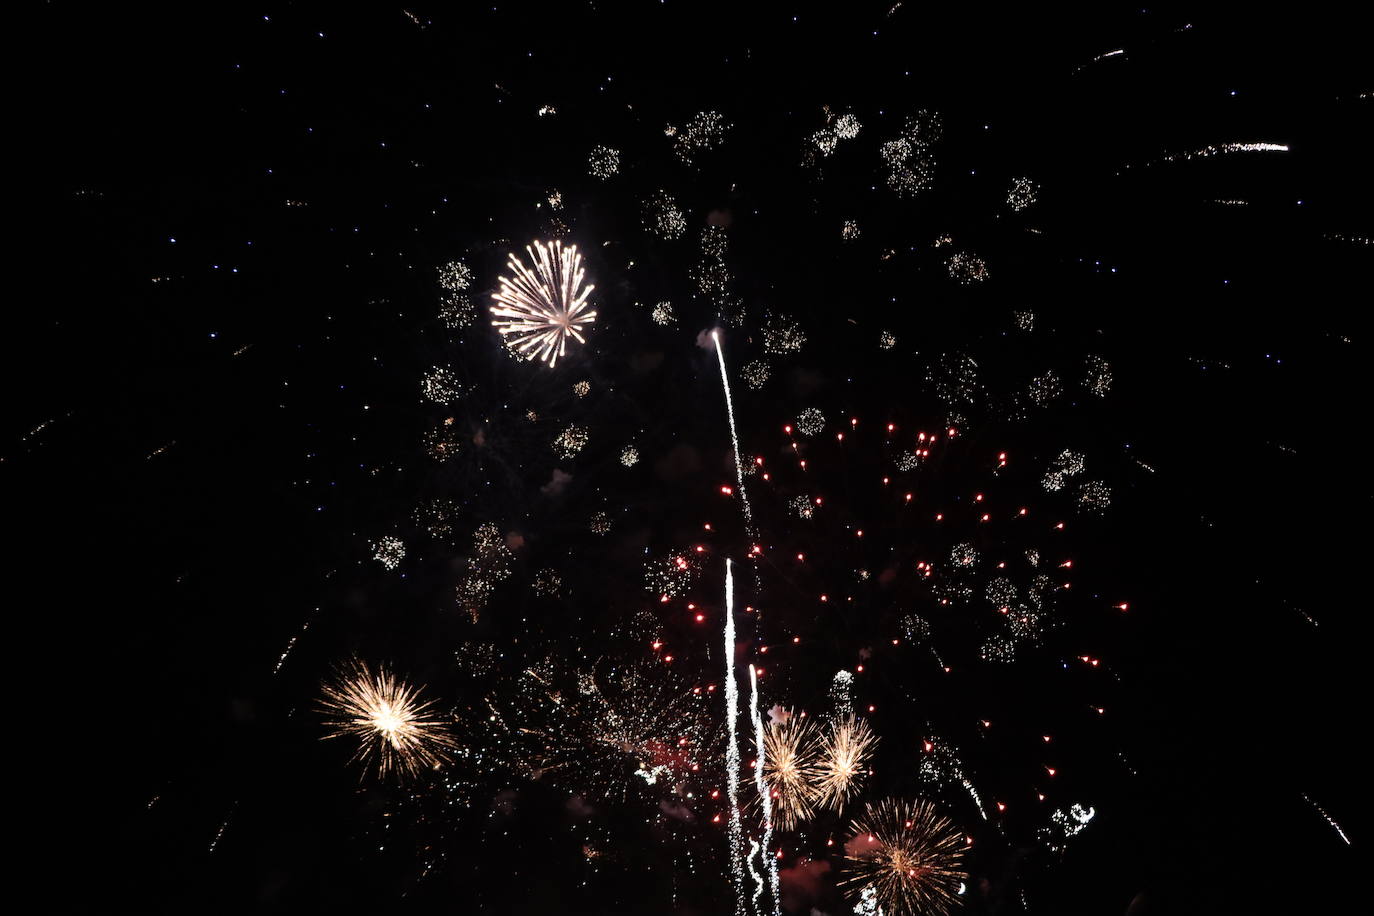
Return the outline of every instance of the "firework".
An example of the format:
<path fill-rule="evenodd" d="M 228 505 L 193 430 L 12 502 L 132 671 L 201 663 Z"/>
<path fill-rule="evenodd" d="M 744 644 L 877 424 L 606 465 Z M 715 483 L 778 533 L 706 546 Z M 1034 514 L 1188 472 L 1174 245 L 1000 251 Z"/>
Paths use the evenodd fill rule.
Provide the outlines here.
<path fill-rule="evenodd" d="M 361 742 L 352 760 L 361 764 L 365 772 L 374 767 L 379 776 L 413 777 L 423 769 L 435 769 L 451 759 L 456 745 L 444 718 L 433 712 L 433 701 L 422 701 L 419 689 L 399 680 L 383 665 L 374 672 L 362 661 L 356 659 L 338 672 L 334 681 L 324 684 L 320 707 L 330 732 L 325 738 L 352 736 Z"/>
<path fill-rule="evenodd" d="M 842 226 L 841 233 L 842 239 L 846 241 L 854 241 L 861 237 L 861 231 L 856 220 L 845 220 Z"/>
<path fill-rule="evenodd" d="M 401 539 L 394 536 L 384 536 L 373 544 L 373 558 L 383 565 L 388 570 L 395 570 L 406 554 L 406 548 L 404 543 Z"/>
<path fill-rule="evenodd" d="M 1106 397 L 1110 390 L 1112 381 L 1112 375 L 1109 363 L 1102 356 L 1091 355 L 1086 358 L 1086 370 L 1082 385 L 1097 397 Z"/>
<path fill-rule="evenodd" d="M 628 445 L 623 448 L 620 457 L 620 461 L 623 466 L 628 467 L 633 467 L 640 461 L 640 455 L 638 449 L 632 445 Z"/>
<path fill-rule="evenodd" d="M 604 181 L 609 179 L 619 172 L 620 154 L 618 150 L 604 146 L 598 145 L 591 150 L 588 159 L 588 171 L 594 178 Z"/>
<path fill-rule="evenodd" d="M 957 252 L 948 259 L 946 264 L 948 273 L 951 279 L 962 285 L 970 285 L 983 282 L 987 279 L 989 274 L 985 261 L 975 254 L 968 252 Z"/>
<path fill-rule="evenodd" d="M 473 272 L 467 264 L 460 260 L 455 260 L 438 268 L 438 280 L 440 287 L 451 293 L 457 293 L 470 288 L 473 278 Z"/>
<path fill-rule="evenodd" d="M 795 420 L 796 431 L 803 436 L 810 438 L 818 435 L 824 430 L 825 422 L 824 414 L 819 409 L 812 407 L 801 410 Z"/>
<path fill-rule="evenodd" d="M 749 388 L 756 390 L 761 389 L 767 381 L 771 372 L 769 364 L 762 360 L 754 360 L 743 366 L 741 374 Z"/>
<path fill-rule="evenodd" d="M 491 296 L 497 304 L 492 306 L 493 323 L 514 353 L 525 357 L 542 359 L 551 367 L 564 355 L 569 336 L 580 343 L 586 343 L 581 332 L 595 320 L 596 310 L 588 310 L 588 297 L 595 287 L 584 284 L 585 270 L 575 244 L 565 247 L 558 240 L 547 245 L 537 241 L 526 249 L 534 268 L 528 267 L 512 253 L 507 263 L 512 275 L 500 277 L 500 289 Z"/>
<path fill-rule="evenodd" d="M 850 714 L 834 720 L 823 742 L 819 763 L 821 772 L 816 784 L 819 794 L 819 803 L 838 811 L 859 789 L 867 770 L 865 765 L 876 748 L 877 738 L 865 721 Z"/>
<path fill-rule="evenodd" d="M 646 231 L 661 238 L 669 240 L 680 238 L 687 230 L 686 219 L 673 197 L 665 191 L 659 190 L 643 202 L 642 213 L 643 224 Z"/>
<path fill-rule="evenodd" d="M 897 340 L 896 336 L 890 331 L 885 330 L 880 333 L 879 342 L 880 349 L 888 350 L 892 349 L 896 346 Z"/>
<path fill-rule="evenodd" d="M 783 315 L 775 315 L 768 318 L 763 332 L 765 351 L 771 355 L 783 355 L 799 351 L 806 343 L 806 335 L 791 317 Z"/>
<path fill-rule="evenodd" d="M 703 111 L 696 114 L 681 128 L 670 128 L 665 132 L 674 138 L 674 152 L 683 164 L 694 165 L 697 154 L 711 149 L 722 144 L 730 125 L 722 115 L 713 111 Z"/>
<path fill-rule="evenodd" d="M 554 451 L 563 459 L 570 459 L 579 453 L 588 442 L 589 434 L 585 428 L 574 424 L 569 426 L 556 437 L 552 444 Z"/>
<path fill-rule="evenodd" d="M 965 844 L 963 835 L 928 802 L 890 799 L 867 805 L 863 814 L 850 825 L 855 835 L 845 846 L 845 870 L 839 886 L 855 901 L 871 888 L 882 912 L 891 916 L 920 913 L 949 914 L 967 875 L 961 868 Z"/>
<path fill-rule="evenodd" d="M 817 785 L 823 774 L 820 759 L 822 744 L 819 732 L 810 719 L 789 713 L 783 721 L 770 722 L 764 738 L 764 777 L 771 799 L 776 828 L 790 832 L 812 817 L 821 797 Z"/>
<path fill-rule="evenodd" d="M 457 330 L 471 326 L 475 322 L 477 315 L 477 310 L 470 298 L 466 294 L 448 293 L 441 298 L 438 316 L 445 327 L 451 330 Z"/>
<path fill-rule="evenodd" d="M 1028 178 L 1020 177 L 1014 179 L 1008 194 L 1007 203 L 1015 211 L 1021 211 L 1034 204 L 1037 198 L 1038 186 Z"/>
<path fill-rule="evenodd" d="M 463 387 L 456 374 L 452 370 L 445 367 L 434 367 L 421 379 L 421 388 L 423 396 L 427 399 L 437 404 L 444 405 L 457 399 L 462 393 Z"/>
<path fill-rule="evenodd" d="M 667 326 L 676 324 L 677 320 L 676 315 L 671 302 L 663 301 L 657 304 L 652 311 L 651 316 L 652 320 L 657 324 L 661 326 Z"/>

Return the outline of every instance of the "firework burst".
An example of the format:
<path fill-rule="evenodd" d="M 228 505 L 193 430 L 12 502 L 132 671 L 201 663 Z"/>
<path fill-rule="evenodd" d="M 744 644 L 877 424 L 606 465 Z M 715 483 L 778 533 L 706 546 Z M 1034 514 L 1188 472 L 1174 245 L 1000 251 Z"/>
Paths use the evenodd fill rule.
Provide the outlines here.
<path fill-rule="evenodd" d="M 928 802 L 890 799 L 867 805 L 863 814 L 852 821 L 853 838 L 845 845 L 845 868 L 839 886 L 855 900 L 870 889 L 883 913 L 893 916 L 908 914 L 948 914 L 954 905 L 966 874 L 961 868 L 965 843 L 962 834 Z"/>
<path fill-rule="evenodd" d="M 866 721 L 851 715 L 833 722 L 823 742 L 819 760 L 820 774 L 816 784 L 820 804 L 838 810 L 857 792 L 867 771 L 865 764 L 874 752 L 878 740 Z"/>
<path fill-rule="evenodd" d="M 497 304 L 492 306 L 493 323 L 513 351 L 520 356 L 542 359 L 551 367 L 564 355 L 568 338 L 586 343 L 581 332 L 595 320 L 596 310 L 588 310 L 588 297 L 595 287 L 584 284 L 585 270 L 575 244 L 565 247 L 556 239 L 549 246 L 537 241 L 526 249 L 534 268 L 530 268 L 513 254 L 509 256 L 508 266 L 512 275 L 500 277 L 500 289 L 491 296 Z"/>
<path fill-rule="evenodd" d="M 374 672 L 362 661 L 356 659 L 337 672 L 336 679 L 323 685 L 320 707 L 330 732 L 324 739 L 353 735 L 361 742 L 353 759 L 363 766 L 364 772 L 374 768 L 379 776 L 413 777 L 423 769 L 435 769 L 451 760 L 456 744 L 444 719 L 433 711 L 433 701 L 421 700 L 421 690 L 397 679 L 384 664 Z"/>
<path fill-rule="evenodd" d="M 812 817 L 820 796 L 817 784 L 824 772 L 820 764 L 821 738 L 811 720 L 790 714 L 783 722 L 771 722 L 764 737 L 765 761 L 763 774 L 771 797 L 775 824 L 779 830 L 793 830 Z"/>

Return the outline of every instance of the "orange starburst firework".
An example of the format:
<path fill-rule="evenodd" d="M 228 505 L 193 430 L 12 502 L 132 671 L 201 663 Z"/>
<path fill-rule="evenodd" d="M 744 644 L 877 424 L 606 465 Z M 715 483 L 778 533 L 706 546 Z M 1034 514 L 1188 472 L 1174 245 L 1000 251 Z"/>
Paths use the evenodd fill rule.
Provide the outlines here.
<path fill-rule="evenodd" d="M 867 805 L 863 814 L 852 821 L 853 837 L 846 843 L 844 870 L 838 885 L 855 900 L 869 889 L 882 912 L 891 916 L 911 914 L 948 914 L 956 902 L 966 875 L 961 866 L 966 842 L 960 831 L 929 802 L 889 799 Z"/>
<path fill-rule="evenodd" d="M 770 723 L 764 738 L 765 760 L 763 774 L 771 799 L 775 826 L 781 830 L 793 830 L 812 817 L 819 798 L 817 783 L 822 774 L 819 758 L 821 747 L 820 737 L 811 720 L 790 714 L 784 721 Z"/>
<path fill-rule="evenodd" d="M 838 811 L 858 790 L 867 772 L 866 764 L 876 748 L 877 738 L 865 721 L 852 715 L 833 721 L 823 743 L 819 764 L 820 774 L 816 784 L 821 803 Z"/>

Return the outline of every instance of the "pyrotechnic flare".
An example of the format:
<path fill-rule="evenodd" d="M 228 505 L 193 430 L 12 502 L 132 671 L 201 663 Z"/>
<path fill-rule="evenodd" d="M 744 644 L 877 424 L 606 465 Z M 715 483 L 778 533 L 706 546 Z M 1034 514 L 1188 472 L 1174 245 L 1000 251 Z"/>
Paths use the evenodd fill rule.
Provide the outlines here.
<path fill-rule="evenodd" d="M 726 662 L 726 680 L 725 684 L 727 729 L 726 766 L 727 770 L 727 790 L 730 806 L 728 837 L 730 848 L 730 866 L 736 894 L 736 916 L 745 914 L 743 865 L 744 861 L 742 828 L 738 798 L 738 792 L 740 763 L 737 733 L 738 707 L 738 687 L 735 674 L 735 637 L 732 560 L 726 558 L 724 650 Z"/>
<path fill-rule="evenodd" d="M 775 825 L 781 830 L 793 830 L 813 816 L 820 797 L 817 785 L 823 773 L 820 763 L 821 740 L 812 720 L 790 714 L 785 721 L 770 723 L 764 742 L 766 752 L 764 774 L 772 801 Z"/>
<path fill-rule="evenodd" d="M 855 836 L 845 844 L 845 867 L 838 885 L 853 899 L 857 899 L 871 887 L 881 911 L 889 916 L 912 914 L 949 914 L 966 874 L 961 867 L 965 844 L 964 836 L 928 802 L 891 799 L 868 804 L 862 816 L 855 818 L 851 826 Z"/>
<path fill-rule="evenodd" d="M 821 773 L 816 785 L 820 795 L 820 804 L 839 810 L 851 796 L 856 793 L 867 770 L 865 765 L 876 747 L 877 739 L 865 720 L 858 719 L 852 715 L 833 721 L 824 742 L 819 762 Z"/>
<path fill-rule="evenodd" d="M 508 346 L 519 355 L 545 360 L 551 368 L 564 355 L 568 336 L 585 343 L 581 331 L 595 320 L 596 312 L 588 309 L 588 297 L 594 288 L 591 284 L 584 287 L 585 270 L 575 244 L 565 248 L 556 239 L 549 247 L 537 241 L 526 249 L 534 266 L 533 271 L 512 253 L 507 264 L 513 275 L 499 278 L 500 290 L 491 296 L 496 303 L 490 310 L 495 319 L 492 323 L 504 337 Z"/>
<path fill-rule="evenodd" d="M 756 739 L 755 782 L 761 802 L 764 826 L 763 839 L 763 854 L 767 861 L 766 865 L 769 872 L 774 916 L 780 916 L 779 876 L 776 859 L 766 854 L 771 845 L 773 826 L 773 807 L 765 775 L 767 760 L 767 750 L 764 727 L 760 713 L 757 686 L 757 672 L 755 666 L 750 664 L 751 700 L 751 717 Z"/>
<path fill-rule="evenodd" d="M 451 760 L 456 743 L 444 719 L 433 712 L 433 701 L 421 701 L 419 689 L 396 679 L 383 664 L 374 674 L 364 661 L 354 659 L 347 667 L 339 670 L 333 682 L 324 684 L 320 708 L 331 731 L 324 739 L 352 735 L 361 741 L 353 760 L 362 764 L 365 772 L 374 766 L 379 776 L 394 774 L 403 777 L 415 776 L 423 768 L 434 769 Z"/>

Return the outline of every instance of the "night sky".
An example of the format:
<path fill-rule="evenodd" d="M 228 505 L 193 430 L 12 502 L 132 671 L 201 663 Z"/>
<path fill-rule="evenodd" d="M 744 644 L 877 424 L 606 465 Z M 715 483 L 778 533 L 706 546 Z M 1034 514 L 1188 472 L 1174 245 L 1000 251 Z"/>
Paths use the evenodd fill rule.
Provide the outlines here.
<path fill-rule="evenodd" d="M 849 798 L 770 838 L 785 914 L 870 912 L 842 884 L 866 804 L 927 798 L 964 843 L 955 913 L 1341 912 L 1365 894 L 1364 642 L 1370 493 L 1365 478 L 1372 70 L 1361 30 L 1333 12 L 1097 6 L 1090 14 L 894 5 L 668 3 L 144 9 L 45 3 L 17 38 L 29 69 L 14 145 L 33 161 L 18 174 L 25 293 L 11 293 L 0 467 L 9 530 L 11 655 L 21 657 L 12 792 L 39 809 L 21 828 L 59 875 L 45 890 L 47 912 L 752 913 L 755 879 L 733 882 L 727 821 L 726 562 L 733 567 L 744 849 L 766 829 L 754 784 L 748 666 L 757 666 L 763 727 L 805 714 L 824 733 L 853 713 L 878 740 Z M 515 356 L 488 313 L 511 256 L 555 239 L 578 250 L 597 314 L 554 366 Z M 356 660 L 420 690 L 443 762 L 386 774 L 353 759 L 363 735 L 332 735 L 325 695 Z M 775 912 L 765 868 L 758 913 Z M 738 473 L 721 361 L 738 431 Z"/>

